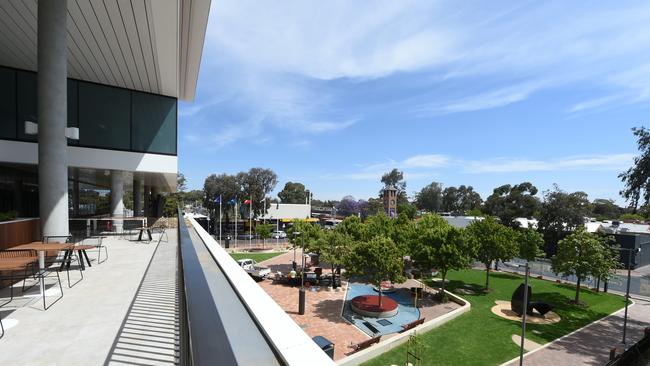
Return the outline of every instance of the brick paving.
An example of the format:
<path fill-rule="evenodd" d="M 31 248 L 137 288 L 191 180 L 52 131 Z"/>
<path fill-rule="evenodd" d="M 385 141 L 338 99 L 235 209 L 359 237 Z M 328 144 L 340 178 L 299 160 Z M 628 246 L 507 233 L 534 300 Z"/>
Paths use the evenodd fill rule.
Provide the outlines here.
<path fill-rule="evenodd" d="M 335 344 L 335 361 L 345 357 L 351 350 L 349 346 L 366 340 L 370 337 L 344 319 L 341 315 L 345 297 L 345 289 L 338 291 L 318 289 L 319 291 L 307 291 L 306 296 L 305 315 L 298 315 L 298 296 L 299 287 L 293 287 L 277 284 L 270 280 L 266 280 L 259 283 L 262 288 L 278 303 L 309 336 L 313 337 L 318 335 L 323 336 Z M 441 304 L 434 303 L 429 300 L 425 300 L 420 311 L 427 321 L 458 308 L 457 304 L 453 303 Z M 291 263 L 293 259 L 293 250 L 260 263 L 262 265 L 270 268 L 273 274 L 279 271 L 285 274 L 291 271 Z M 300 251 L 296 251 L 296 260 L 300 267 Z M 324 267 L 323 274 L 332 272 Z M 413 284 L 408 282 L 402 285 L 407 287 Z M 390 338 L 394 333 L 383 337 L 382 339 Z M 343 288 L 347 288 L 347 282 L 343 281 Z"/>
<path fill-rule="evenodd" d="M 603 365 L 608 361 L 609 351 L 612 347 L 620 347 L 622 338 L 623 309 L 613 315 L 605 318 L 599 322 L 594 323 L 571 335 L 553 342 L 549 345 L 525 357 L 524 364 L 528 366 L 549 365 L 557 366 L 582 365 Z M 643 337 L 644 328 L 650 326 L 650 301 L 634 299 L 636 305 L 629 307 L 628 320 L 627 343 L 631 346 Z M 508 364 L 508 366 L 518 365 L 518 360 Z"/>

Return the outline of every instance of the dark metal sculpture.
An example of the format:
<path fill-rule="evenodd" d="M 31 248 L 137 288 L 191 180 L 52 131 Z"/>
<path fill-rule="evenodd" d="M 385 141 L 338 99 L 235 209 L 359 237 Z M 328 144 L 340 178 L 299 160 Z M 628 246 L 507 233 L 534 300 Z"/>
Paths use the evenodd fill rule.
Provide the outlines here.
<path fill-rule="evenodd" d="M 511 310 L 515 312 L 518 316 L 522 316 L 525 308 L 528 315 L 534 315 L 533 310 L 537 310 L 537 312 L 543 317 L 554 308 L 552 305 L 542 301 L 530 301 L 532 295 L 532 291 L 529 285 L 527 288 L 528 294 L 528 304 L 524 305 L 524 284 L 521 284 L 513 293 L 511 300 Z"/>

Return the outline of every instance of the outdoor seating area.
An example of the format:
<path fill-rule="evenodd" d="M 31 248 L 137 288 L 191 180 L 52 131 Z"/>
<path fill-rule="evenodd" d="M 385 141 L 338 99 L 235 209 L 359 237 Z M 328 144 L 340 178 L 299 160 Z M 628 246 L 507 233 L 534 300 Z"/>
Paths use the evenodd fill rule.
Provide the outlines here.
<path fill-rule="evenodd" d="M 146 321 L 125 325 L 132 303 L 138 294 L 144 275 L 149 269 L 154 253 L 159 252 L 158 245 L 146 245 L 115 235 L 76 239 L 72 237 L 56 238 L 46 238 L 42 241 L 20 245 L 0 251 L 0 318 L 0 364 L 13 364 L 17 353 L 29 364 L 83 364 L 88 360 L 123 360 L 126 354 L 132 362 L 156 356 L 144 346 L 134 347 L 119 357 L 115 356 L 117 339 L 126 326 L 140 341 L 146 341 L 148 336 L 155 337 L 155 328 L 147 329 Z M 168 236 L 160 245 L 174 246 L 166 251 L 173 275 L 177 240 L 175 232 L 165 233 L 161 230 L 153 235 L 153 244 L 161 242 L 162 235 Z M 170 342 L 171 357 L 163 357 L 172 365 L 175 361 L 175 342 Z M 45 268 L 39 266 L 39 252 L 45 253 Z M 167 313 L 161 308 L 148 307 L 147 311 Z M 63 284 L 62 274 L 69 276 L 68 286 Z M 83 344 L 83 347 L 70 347 L 70 344 Z M 169 294 L 174 301 L 175 296 L 173 291 Z M 176 310 L 170 306 L 170 313 Z M 33 347 L 36 342 L 40 347 Z"/>

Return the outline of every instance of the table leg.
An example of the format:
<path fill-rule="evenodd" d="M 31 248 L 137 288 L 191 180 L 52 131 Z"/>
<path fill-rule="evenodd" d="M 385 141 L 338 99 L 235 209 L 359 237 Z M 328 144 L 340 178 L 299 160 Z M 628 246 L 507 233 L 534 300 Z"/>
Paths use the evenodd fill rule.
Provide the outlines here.
<path fill-rule="evenodd" d="M 139 230 L 139 234 L 137 240 L 137 241 L 141 241 L 142 239 L 143 230 Z"/>
<path fill-rule="evenodd" d="M 150 229 L 147 229 L 147 233 L 149 238 L 149 241 L 152 241 L 152 233 Z"/>
<path fill-rule="evenodd" d="M 91 267 L 91 262 L 87 254 L 86 250 L 82 250 L 83 255 L 85 258 L 89 267 Z"/>
<path fill-rule="evenodd" d="M 70 252 L 71 251 L 67 250 L 65 251 L 64 252 L 64 256 L 61 264 L 59 270 L 63 270 L 64 266 L 68 265 L 68 269 L 69 267 L 69 258 Z"/>
<path fill-rule="evenodd" d="M 78 259 L 82 270 L 85 270 L 85 266 L 83 258 L 81 252 L 83 251 L 79 250 L 78 251 Z"/>

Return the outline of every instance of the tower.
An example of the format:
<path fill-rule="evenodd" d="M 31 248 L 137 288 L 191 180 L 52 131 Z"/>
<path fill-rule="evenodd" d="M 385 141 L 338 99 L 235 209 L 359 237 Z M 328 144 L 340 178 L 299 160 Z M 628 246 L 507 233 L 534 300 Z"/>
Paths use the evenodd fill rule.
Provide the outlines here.
<path fill-rule="evenodd" d="M 383 198 L 384 208 L 387 216 L 392 218 L 397 216 L 397 189 L 391 185 L 384 188 L 383 193 Z"/>

